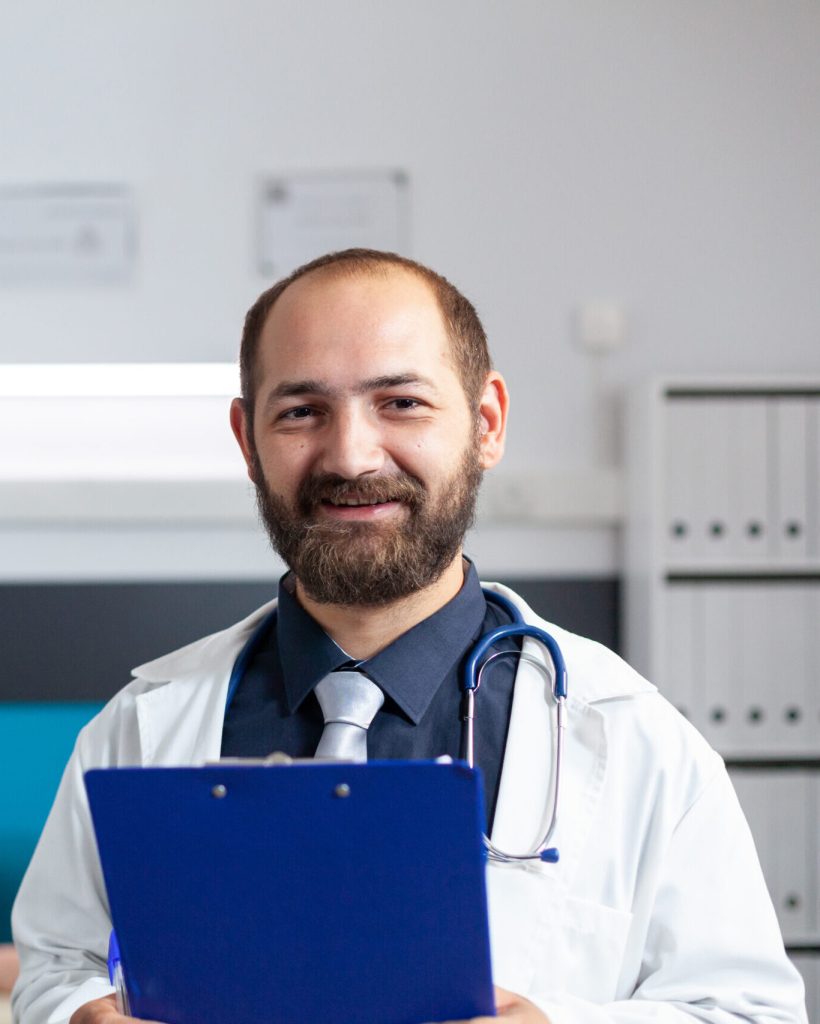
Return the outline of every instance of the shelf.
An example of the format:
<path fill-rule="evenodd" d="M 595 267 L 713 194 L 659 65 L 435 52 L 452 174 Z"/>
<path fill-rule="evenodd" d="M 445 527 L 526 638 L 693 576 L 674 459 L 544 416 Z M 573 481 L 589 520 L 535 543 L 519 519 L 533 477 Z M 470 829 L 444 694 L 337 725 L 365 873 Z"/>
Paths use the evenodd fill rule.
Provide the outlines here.
<path fill-rule="evenodd" d="M 740 771 L 761 769 L 782 771 L 799 770 L 820 770 L 820 753 L 812 756 L 790 755 L 773 755 L 769 756 L 757 754 L 748 756 L 743 756 L 734 754 L 723 756 L 727 769 Z"/>
<path fill-rule="evenodd" d="M 667 387 L 664 391 L 664 397 L 669 400 L 682 399 L 692 400 L 737 399 L 814 399 L 820 397 L 820 388 L 802 383 L 791 384 L 720 386 L 722 385 L 677 385 Z"/>
<path fill-rule="evenodd" d="M 771 566 L 755 565 L 708 566 L 702 565 L 665 569 L 662 578 L 665 583 L 728 583 L 767 582 L 765 583 L 820 581 L 820 563 L 812 563 L 799 565 L 795 564 Z"/>

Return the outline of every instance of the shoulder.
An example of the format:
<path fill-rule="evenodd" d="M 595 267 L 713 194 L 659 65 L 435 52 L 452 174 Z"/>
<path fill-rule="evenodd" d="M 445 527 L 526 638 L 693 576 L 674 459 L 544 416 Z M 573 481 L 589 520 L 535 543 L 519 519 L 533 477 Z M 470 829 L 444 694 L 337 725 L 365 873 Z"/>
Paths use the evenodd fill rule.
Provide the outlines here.
<path fill-rule="evenodd" d="M 75 749 L 80 762 L 86 767 L 143 763 L 146 755 L 143 747 L 146 720 L 150 717 L 152 727 L 149 731 L 154 738 L 158 729 L 179 727 L 184 720 L 192 721 L 200 710 L 204 714 L 219 701 L 219 695 L 225 689 L 237 656 L 257 627 L 276 607 L 275 600 L 257 609 L 241 621 L 133 669 L 133 679 L 113 696 L 95 717 L 81 731 Z"/>

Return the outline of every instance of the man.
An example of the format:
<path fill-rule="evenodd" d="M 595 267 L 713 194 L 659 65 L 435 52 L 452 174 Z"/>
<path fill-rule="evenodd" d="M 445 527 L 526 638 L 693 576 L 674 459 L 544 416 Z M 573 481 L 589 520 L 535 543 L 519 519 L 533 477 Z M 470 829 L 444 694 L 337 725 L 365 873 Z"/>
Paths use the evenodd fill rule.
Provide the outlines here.
<path fill-rule="evenodd" d="M 353 662 L 377 682 L 385 698 L 366 735 L 369 755 L 427 757 L 458 753 L 458 667 L 475 638 L 504 617 L 484 596 L 462 548 L 482 474 L 503 455 L 508 398 L 503 378 L 490 367 L 483 330 L 473 308 L 443 277 L 393 255 L 353 250 L 317 260 L 261 296 L 247 316 L 241 354 L 243 398 L 233 403 L 231 417 L 271 540 L 292 570 L 280 584 L 276 624 L 267 629 L 225 711 L 228 680 L 239 653 L 268 611 L 264 608 L 239 625 L 134 671 L 136 678 L 81 735 L 13 913 L 23 972 L 14 1003 L 20 1024 L 67 1020 L 74 1024 L 123 1024 L 103 975 L 109 922 L 81 774 L 91 765 L 196 763 L 222 754 L 314 753 L 324 722 L 312 688 L 330 673 Z M 650 685 L 604 648 L 549 626 L 564 649 L 570 680 L 557 865 L 490 864 L 487 872 L 498 1013 L 522 1024 L 598 1024 L 805 1021 L 801 982 L 786 957 L 749 834 L 720 760 Z M 508 656 L 483 692 L 477 759 L 484 771 L 493 842 L 502 849 L 523 853 L 539 843 L 550 792 L 551 695 L 541 670 Z M 541 621 L 509 590 L 529 622 Z"/>

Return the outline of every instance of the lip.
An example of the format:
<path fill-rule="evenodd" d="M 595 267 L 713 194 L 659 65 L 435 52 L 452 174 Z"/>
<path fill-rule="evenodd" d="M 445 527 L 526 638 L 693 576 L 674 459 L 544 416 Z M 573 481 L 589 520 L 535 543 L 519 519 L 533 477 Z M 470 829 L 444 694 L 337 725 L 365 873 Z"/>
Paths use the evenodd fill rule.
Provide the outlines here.
<path fill-rule="evenodd" d="M 343 521 L 376 521 L 396 514 L 403 509 L 403 503 L 399 501 L 392 501 L 371 505 L 362 505 L 356 506 L 334 505 L 323 501 L 319 506 L 320 513 L 327 518 Z"/>

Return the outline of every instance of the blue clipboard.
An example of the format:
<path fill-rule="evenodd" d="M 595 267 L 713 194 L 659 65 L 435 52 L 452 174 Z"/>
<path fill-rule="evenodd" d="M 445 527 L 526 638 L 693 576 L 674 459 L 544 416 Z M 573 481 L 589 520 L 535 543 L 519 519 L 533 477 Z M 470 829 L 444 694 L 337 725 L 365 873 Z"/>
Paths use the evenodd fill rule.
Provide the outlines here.
<path fill-rule="evenodd" d="M 171 1024 L 415 1024 L 494 1014 L 482 835 L 483 803 L 480 774 L 458 763 L 384 761 L 365 764 L 305 763 L 281 766 L 231 764 L 194 768 L 119 768 L 90 770 L 85 779 L 132 1015 Z"/>

